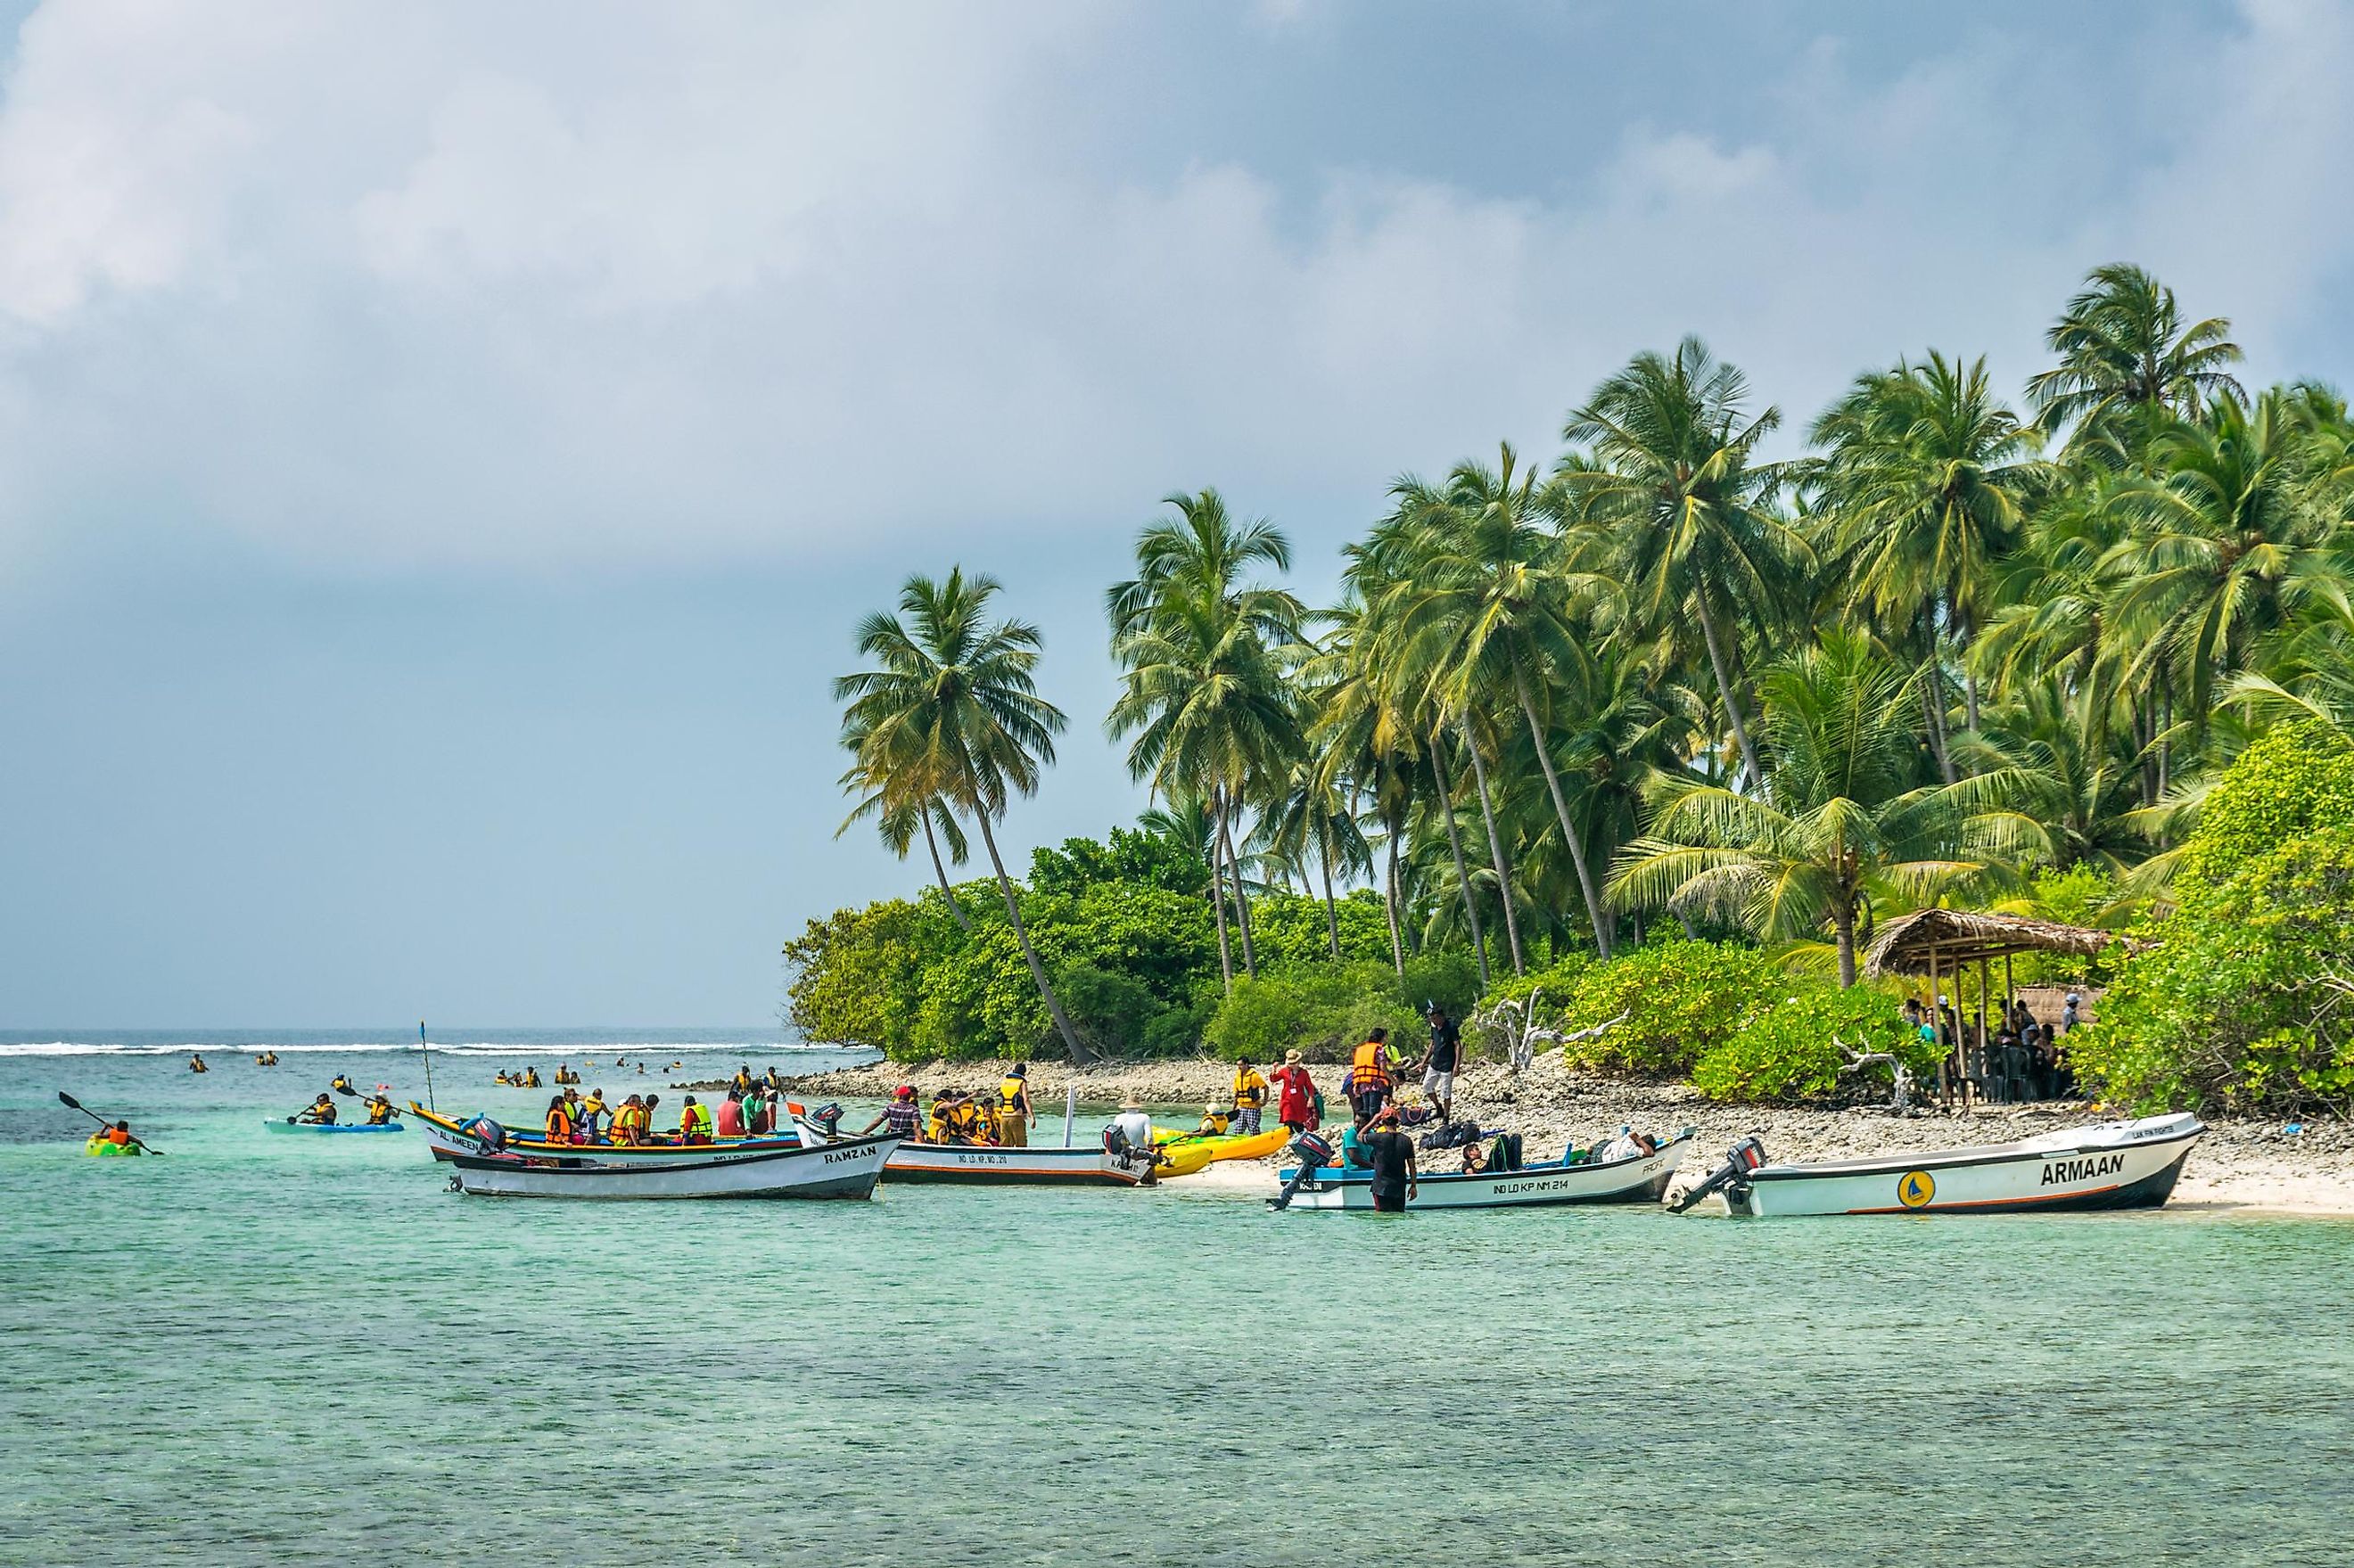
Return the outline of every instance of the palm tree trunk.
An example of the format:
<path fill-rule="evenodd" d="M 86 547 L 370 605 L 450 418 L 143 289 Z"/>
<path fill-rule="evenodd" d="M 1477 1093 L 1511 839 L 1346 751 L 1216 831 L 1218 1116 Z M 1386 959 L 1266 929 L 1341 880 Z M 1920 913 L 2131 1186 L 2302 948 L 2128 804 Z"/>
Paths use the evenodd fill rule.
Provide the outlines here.
<path fill-rule="evenodd" d="M 1223 979 L 1225 991 L 1231 995 L 1234 973 L 1226 916 L 1224 862 L 1218 840 L 1214 836 L 1209 861 L 1213 877 L 1210 897 L 1214 910 Z M 1219 806 L 1220 791 L 1213 790 L 1212 806 L 1214 813 L 1223 809 Z"/>
<path fill-rule="evenodd" d="M 1491 852 L 1491 863 L 1497 876 L 1509 948 L 1516 976 L 1525 973 L 1515 911 L 1510 868 L 1494 816 L 1482 758 L 1470 730 L 1468 712 L 1460 721 L 1473 768 L 1475 782 Z"/>
<path fill-rule="evenodd" d="M 1331 874 L 1330 843 L 1320 846 L 1320 856 L 1331 956 L 1336 961 L 1341 959 L 1341 953 Z"/>
<path fill-rule="evenodd" d="M 1740 709 L 1713 619 L 1708 606 L 1704 588 L 1696 588 L 1693 596 L 1706 647 L 1730 725 L 1749 775 L 1752 789 L 1763 788 L 1764 773 Z"/>
<path fill-rule="evenodd" d="M 1599 899 L 1585 856 L 1581 835 L 1574 827 L 1558 776 L 1523 673 L 1516 669 L 1513 674 L 1521 703 L 1571 858 L 1592 927 L 1599 958 L 1611 958 L 1612 943 L 1607 915 Z"/>
<path fill-rule="evenodd" d="M 1490 984 L 1490 973 L 1480 925 L 1453 807 L 1452 788 L 1444 759 L 1445 735 L 1442 729 L 1433 734 L 1433 758 L 1441 791 L 1441 810 L 1475 949 L 1483 993 Z"/>
<path fill-rule="evenodd" d="M 960 928 L 969 936 L 972 929 L 970 919 L 961 907 L 948 878 L 935 837 L 931 818 L 932 806 L 928 802 L 920 810 L 927 843 L 940 887 L 953 916 Z"/>
<path fill-rule="evenodd" d="M 1397 842 L 1403 825 L 1392 825 L 1386 836 L 1386 865 L 1384 889 L 1385 917 L 1393 950 L 1394 969 L 1402 979 L 1404 950 L 1397 906 L 1398 882 Z"/>
<path fill-rule="evenodd" d="M 1016 895 L 991 832 L 988 812 L 984 809 L 974 812 L 1007 908 L 1013 933 L 1052 1019 L 1074 1065 L 1084 1065 L 1093 1060 L 1093 1054 L 1083 1043 L 1055 994 L 1020 916 Z"/>
<path fill-rule="evenodd" d="M 1944 783 L 1949 787 L 1956 781 L 1956 774 L 1951 758 L 1946 723 L 1946 701 L 1943 691 L 1942 677 L 1933 636 L 1930 657 L 1924 665 L 1923 701 L 1930 744 Z"/>
<path fill-rule="evenodd" d="M 1219 813 L 1219 835 L 1232 876 L 1236 907 L 1237 924 L 1240 935 L 1246 972 L 1249 978 L 1257 979 L 1254 942 L 1249 913 L 1247 893 L 1238 858 L 1235 850 L 1225 810 L 1223 804 Z"/>
<path fill-rule="evenodd" d="M 1843 892 L 1833 914 L 1837 944 L 1840 982 L 1842 988 L 1852 988 L 1857 982 L 1855 903 L 1853 895 Z"/>

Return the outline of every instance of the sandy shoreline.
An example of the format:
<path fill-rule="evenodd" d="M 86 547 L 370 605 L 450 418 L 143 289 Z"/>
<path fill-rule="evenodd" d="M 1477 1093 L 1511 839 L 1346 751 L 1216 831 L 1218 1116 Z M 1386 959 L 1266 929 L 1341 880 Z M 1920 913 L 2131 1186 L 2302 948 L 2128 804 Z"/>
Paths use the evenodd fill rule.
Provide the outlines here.
<path fill-rule="evenodd" d="M 2082 1104 L 1984 1108 L 1965 1116 L 1925 1115 L 1899 1119 L 1883 1111 L 1723 1106 L 1681 1086 L 1633 1084 L 1565 1072 L 1555 1052 L 1516 1078 L 1492 1063 L 1472 1063 L 1458 1079 L 1457 1109 L 1487 1128 L 1522 1133 L 1531 1158 L 1554 1158 L 1571 1139 L 1585 1146 L 1627 1124 L 1657 1133 L 1695 1128 L 1702 1158 L 1711 1163 L 1734 1139 L 1755 1133 L 1776 1160 L 1814 1160 L 2008 1141 L 2097 1117 Z M 2294 1137 L 2272 1122 L 2217 1121 L 2194 1151 L 2168 1208 L 2213 1213 L 2239 1211 L 2354 1217 L 2354 1124 L 2314 1123 Z M 1043 1125 L 1059 1112 L 1068 1087 L 1076 1086 L 1080 1107 L 1097 1113 L 1132 1097 L 1154 1107 L 1195 1107 L 1223 1096 L 1232 1070 L 1221 1062 L 1195 1058 L 1083 1069 L 1051 1062 L 1033 1063 L 1030 1076 Z M 900 1082 L 916 1084 L 928 1100 L 938 1088 L 994 1089 L 1008 1065 L 996 1062 L 878 1064 L 791 1078 L 789 1083 L 801 1097 L 880 1101 Z M 1183 1181 L 1186 1187 L 1272 1190 L 1272 1163 L 1221 1164 Z M 1311 1067 L 1332 1109 L 1343 1067 Z"/>

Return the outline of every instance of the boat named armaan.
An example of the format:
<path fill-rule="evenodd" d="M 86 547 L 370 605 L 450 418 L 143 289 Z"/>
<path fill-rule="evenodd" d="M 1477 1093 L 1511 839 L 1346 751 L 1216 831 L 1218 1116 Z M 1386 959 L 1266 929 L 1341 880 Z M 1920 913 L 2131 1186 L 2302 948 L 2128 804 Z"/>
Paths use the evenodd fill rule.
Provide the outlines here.
<path fill-rule="evenodd" d="M 2194 1116 L 2184 1114 L 2073 1127 L 2008 1144 L 1819 1162 L 1766 1163 L 1762 1148 L 1754 1138 L 1735 1146 L 1729 1162 L 1676 1203 L 1681 1210 L 1709 1191 L 1723 1190 L 1731 1213 L 1761 1216 L 1947 1213 L 1983 1213 L 2126 1209 L 2161 1206 L 2170 1195 L 2190 1150 L 2206 1128 Z"/>

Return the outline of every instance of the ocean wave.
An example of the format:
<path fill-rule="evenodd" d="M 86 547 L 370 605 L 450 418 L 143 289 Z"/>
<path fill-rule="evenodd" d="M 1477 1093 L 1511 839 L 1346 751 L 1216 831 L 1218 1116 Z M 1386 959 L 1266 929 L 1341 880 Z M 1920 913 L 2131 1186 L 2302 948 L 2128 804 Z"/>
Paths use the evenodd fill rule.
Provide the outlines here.
<path fill-rule="evenodd" d="M 307 1054 L 419 1054 L 417 1043 L 376 1042 L 283 1044 L 263 1041 L 189 1041 L 165 1044 L 60 1041 L 33 1043 L 0 1043 L 0 1058 L 105 1055 L 137 1056 L 207 1054 L 232 1056 L 274 1052 L 281 1055 Z M 623 1056 L 724 1054 L 783 1055 L 815 1052 L 838 1053 L 848 1048 L 832 1045 L 760 1042 L 478 1042 L 430 1043 L 429 1049 L 437 1054 L 519 1057 L 598 1057 L 609 1053 Z"/>

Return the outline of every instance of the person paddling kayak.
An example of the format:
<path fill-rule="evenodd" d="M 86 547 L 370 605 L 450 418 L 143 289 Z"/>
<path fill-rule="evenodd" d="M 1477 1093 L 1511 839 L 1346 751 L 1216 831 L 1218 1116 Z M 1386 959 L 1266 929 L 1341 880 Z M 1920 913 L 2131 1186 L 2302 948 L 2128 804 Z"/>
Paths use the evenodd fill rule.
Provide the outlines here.
<path fill-rule="evenodd" d="M 338 1119 L 338 1113 L 329 1093 L 322 1092 L 311 1106 L 298 1115 L 297 1121 L 306 1125 L 334 1125 Z"/>

